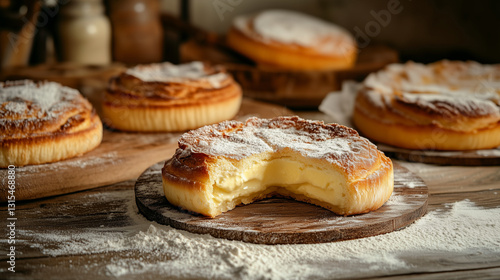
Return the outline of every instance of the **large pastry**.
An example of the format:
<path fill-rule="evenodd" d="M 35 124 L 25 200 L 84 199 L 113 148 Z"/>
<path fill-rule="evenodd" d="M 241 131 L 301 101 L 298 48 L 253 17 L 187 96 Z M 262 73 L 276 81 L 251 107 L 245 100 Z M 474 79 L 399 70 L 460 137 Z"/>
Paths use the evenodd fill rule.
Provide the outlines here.
<path fill-rule="evenodd" d="M 242 93 L 238 84 L 221 67 L 212 67 L 201 62 L 194 62 L 178 65 L 166 62 L 157 64 L 141 65 L 129 69 L 120 75 L 112 79 L 106 92 L 103 106 L 104 120 L 107 125 L 113 128 L 126 131 L 157 132 L 182 131 L 195 128 L 233 118 L 238 111 L 241 103 Z"/>
<path fill-rule="evenodd" d="M 343 69 L 352 67 L 356 59 L 357 51 L 355 40 L 347 31 L 336 25 L 301 13 L 283 10 L 268 10 L 255 15 L 241 16 L 236 17 L 227 37 L 228 46 L 253 60 L 259 65 L 271 66 L 277 68 L 296 70 L 324 70 Z"/>
<path fill-rule="evenodd" d="M 382 70 L 367 77 L 358 93 L 355 104 L 353 120 L 360 132 L 372 140 L 408 149 L 455 150 L 469 150 L 494 148 L 500 145 L 500 65 L 484 65 L 474 62 L 441 61 L 427 65 L 412 62 L 391 65 Z"/>
<path fill-rule="evenodd" d="M 77 156 L 87 152 L 98 146 L 102 139 L 102 123 L 92 106 L 77 90 L 52 82 L 35 82 L 28 80 L 12 81 L 0 83 L 0 128 L 2 132 L 0 136 L 0 167 L 6 167 L 10 165 L 20 166 L 53 162 Z"/>
<path fill-rule="evenodd" d="M 378 209 L 387 201 L 393 190 L 393 163 L 371 143 L 352 129 L 339 125 L 301 119 L 297 117 L 278 117 L 273 119 L 250 118 L 246 122 L 228 121 L 187 132 L 179 140 L 179 147 L 172 158 L 167 161 L 162 170 L 163 185 L 165 196 L 170 203 L 181 208 L 207 216 L 214 217 L 237 206 L 275 195 L 289 197 L 321 206 L 341 215 L 348 215 L 364 213 Z"/>

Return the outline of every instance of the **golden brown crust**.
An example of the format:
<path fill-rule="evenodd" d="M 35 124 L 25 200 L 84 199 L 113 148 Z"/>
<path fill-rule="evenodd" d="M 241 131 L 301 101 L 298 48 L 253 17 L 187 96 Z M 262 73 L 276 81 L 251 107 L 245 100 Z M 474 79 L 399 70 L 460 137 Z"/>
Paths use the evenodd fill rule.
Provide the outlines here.
<path fill-rule="evenodd" d="M 482 129 L 467 133 L 444 129 L 436 126 L 419 126 L 399 124 L 383 122 L 376 119 L 355 108 L 353 120 L 357 128 L 374 141 L 388 144 L 394 146 L 408 149 L 421 150 L 460 150 L 483 149 L 490 149 L 498 147 L 500 145 L 498 140 L 500 136 L 500 125 L 494 127 Z"/>
<path fill-rule="evenodd" d="M 122 130 L 131 131 L 181 131 L 194 128 L 232 118 L 237 112 L 241 103 L 242 93 L 238 84 L 222 69 L 199 63 L 198 65 L 202 65 L 206 73 L 205 77 L 192 78 L 186 77 L 169 77 L 167 73 L 163 73 L 165 77 L 152 77 L 152 80 L 144 80 L 126 72 L 112 79 L 105 95 L 103 110 L 106 124 L 111 127 Z M 144 72 L 150 71 L 147 65 L 135 67 Z M 164 67 L 158 64 L 149 67 Z"/>
<path fill-rule="evenodd" d="M 500 66 L 490 66 L 469 62 L 457 62 L 441 61 L 433 64 L 425 65 L 411 63 L 390 66 L 384 70 L 370 76 L 366 79 L 356 98 L 353 120 L 360 132 L 373 140 L 403 148 L 415 149 L 460 150 L 486 149 L 500 146 L 500 90 L 495 91 L 487 87 L 481 89 L 480 86 L 488 85 L 486 79 L 500 79 L 494 76 L 500 70 Z"/>
<path fill-rule="evenodd" d="M 230 47 L 255 61 L 258 65 L 269 66 L 276 68 L 295 70 L 324 70 L 343 69 L 352 67 L 355 62 L 357 54 L 355 42 L 347 32 L 331 25 L 330 29 L 335 30 L 330 34 L 319 35 L 315 42 L 309 45 L 299 44 L 292 42 L 284 42 L 266 36 L 261 34 L 256 30 L 254 22 L 261 14 L 253 16 L 244 16 L 236 19 L 227 36 L 227 42 Z M 336 47 L 328 47 L 326 51 L 324 47 L 330 43 L 334 44 Z M 310 34 L 317 31 L 311 26 Z M 294 13 L 290 13 L 290 18 L 297 15 Z M 298 15 L 298 22 L 302 19 L 301 15 Z M 301 34 L 297 34 L 296 37 L 301 37 Z"/>
<path fill-rule="evenodd" d="M 280 117 L 272 119 L 251 118 L 245 122 L 229 121 L 185 133 L 179 140 L 179 147 L 173 157 L 166 162 L 162 170 L 165 194 L 171 203 L 180 207 L 212 217 L 241 203 L 247 203 L 276 194 L 287 196 L 324 207 L 338 214 L 347 215 L 363 213 L 377 209 L 389 198 L 393 187 L 393 175 L 392 162 L 372 144 L 352 129 L 339 125 L 304 120 L 297 117 Z M 276 159 L 285 159 L 298 162 L 304 162 L 305 166 L 322 170 L 326 173 L 333 172 L 344 179 L 347 187 L 339 204 L 333 204 L 289 188 L 270 187 L 247 196 L 237 197 L 221 210 L 210 204 L 210 198 L 220 176 L 224 176 L 224 166 L 228 166 L 230 170 L 242 165 L 242 170 L 263 162 L 270 162 Z M 303 172 L 297 169 L 293 172 Z"/>
<path fill-rule="evenodd" d="M 0 167 L 6 167 L 10 165 L 20 166 L 58 161 L 80 155 L 93 149 L 99 145 L 102 139 L 102 124 L 97 114 L 88 101 L 75 90 L 61 86 L 55 83 L 34 83 L 30 81 L 18 81 L 16 82 L 8 82 L 1 85 L 2 95 L 2 104 L 0 112 L 0 126 L 5 133 L 1 135 L 0 150 Z"/>

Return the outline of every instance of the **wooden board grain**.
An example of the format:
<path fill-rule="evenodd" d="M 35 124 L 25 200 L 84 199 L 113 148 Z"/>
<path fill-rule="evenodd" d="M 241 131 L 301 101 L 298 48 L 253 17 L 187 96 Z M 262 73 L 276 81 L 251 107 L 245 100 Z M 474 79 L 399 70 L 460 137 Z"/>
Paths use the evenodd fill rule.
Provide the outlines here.
<path fill-rule="evenodd" d="M 233 209 L 212 219 L 183 211 L 169 204 L 163 194 L 161 174 L 162 163 L 158 163 L 146 170 L 138 179 L 135 186 L 136 202 L 140 212 L 148 219 L 177 228 L 200 234 L 209 234 L 215 237 L 261 244 L 300 244 L 338 241 L 366 237 L 390 232 L 406 226 L 425 214 L 428 202 L 428 189 L 423 180 L 402 166 L 395 165 L 395 186 L 394 191 L 389 201 L 376 211 L 365 214 L 344 217 L 335 214 L 321 207 L 288 199 L 276 198 L 267 199 Z"/>
<path fill-rule="evenodd" d="M 489 166 L 500 165 L 500 148 L 483 150 L 461 151 L 444 151 L 422 150 L 413 150 L 395 147 L 383 144 L 377 144 L 377 147 L 389 157 L 407 161 L 443 165 L 466 166 Z"/>
<path fill-rule="evenodd" d="M 28 200 L 63 194 L 89 189 L 131 179 L 136 179 L 146 168 L 159 161 L 170 157 L 177 147 L 177 140 L 181 133 L 127 133 L 105 129 L 102 143 L 94 150 L 79 157 L 53 163 L 20 167 L 16 168 L 16 190 L 15 194 L 16 200 Z M 244 99 L 239 114 L 234 118 L 242 120 L 252 116 L 268 118 L 283 115 L 291 115 L 290 111 L 281 106 L 269 104 L 248 99 Z M 8 183 L 7 169 L 0 169 L 0 202 L 5 202 L 7 199 Z"/>

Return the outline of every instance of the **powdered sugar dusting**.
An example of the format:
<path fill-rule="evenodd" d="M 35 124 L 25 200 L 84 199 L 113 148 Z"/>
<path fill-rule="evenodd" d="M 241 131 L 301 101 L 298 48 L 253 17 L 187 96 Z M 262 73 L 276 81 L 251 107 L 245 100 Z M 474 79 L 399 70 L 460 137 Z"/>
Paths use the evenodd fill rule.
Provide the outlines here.
<path fill-rule="evenodd" d="M 343 126 L 334 124 L 328 125 L 319 122 L 304 120 L 297 117 L 283 117 L 272 119 L 266 119 L 250 118 L 244 123 L 236 121 L 229 121 L 191 131 L 183 135 L 178 142 L 183 151 L 181 156 L 186 156 L 192 153 L 202 153 L 214 156 L 222 156 L 237 159 L 266 152 L 278 152 L 285 149 L 290 149 L 310 158 L 326 159 L 330 162 L 353 172 L 360 165 L 372 165 L 377 160 L 376 147 L 367 140 L 361 137 L 353 130 Z"/>
<path fill-rule="evenodd" d="M 25 113 L 28 109 L 28 107 L 26 103 L 19 100 L 17 100 L 15 101 L 7 102 L 3 108 L 5 111 L 6 109 L 6 114 L 12 114 L 16 115 Z"/>
<path fill-rule="evenodd" d="M 126 71 L 127 74 L 134 76 L 146 82 L 172 82 L 183 83 L 189 80 L 207 80 L 214 88 L 221 88 L 221 82 L 228 78 L 228 74 L 221 72 L 212 74 L 207 72 L 203 63 L 198 61 L 193 62 L 177 65 L 172 64 L 168 62 L 145 65 L 141 65 L 131 68 Z"/>
<path fill-rule="evenodd" d="M 253 19 L 253 30 L 265 40 L 272 40 L 288 44 L 295 44 L 307 47 L 315 47 L 324 52 L 341 52 L 354 47 L 354 41 L 348 32 L 339 26 L 305 14 L 297 12 L 284 10 L 269 10 L 259 13 L 255 17 L 243 16 L 235 18 L 235 26 L 242 31 L 248 33 L 248 24 L 249 20 Z"/>
<path fill-rule="evenodd" d="M 60 84 L 53 82 L 36 83 L 29 80 L 25 80 L 23 81 L 16 81 L 0 83 L 0 103 L 3 107 L 3 114 L 8 116 L 24 114 L 31 110 L 37 110 L 37 117 L 42 117 L 65 108 L 74 105 L 70 102 L 80 96 L 79 92 L 77 90 L 62 86 Z"/>
<path fill-rule="evenodd" d="M 403 93 L 402 97 L 396 97 L 396 99 L 404 102 L 416 104 L 427 108 L 432 111 L 444 113 L 457 113 L 461 115 L 468 114 L 472 112 L 478 115 L 483 115 L 500 114 L 500 108 L 494 103 L 488 100 L 484 100 L 473 96 L 462 96 L 458 97 L 449 95 L 437 94 L 421 94 Z"/>
<path fill-rule="evenodd" d="M 219 131 L 215 131 L 209 136 L 213 137 L 217 137 L 217 141 L 202 138 L 198 143 L 198 145 L 192 148 L 192 152 L 206 152 L 211 155 L 221 155 L 231 157 L 245 157 L 260 153 L 273 151 L 262 138 L 256 137 L 254 129 L 243 129 L 233 133 L 229 136 Z"/>
<path fill-rule="evenodd" d="M 65 160 L 57 162 L 46 164 L 29 166 L 21 167 L 19 168 L 32 172 L 42 172 L 45 170 L 57 170 L 74 168 L 78 168 L 83 169 L 96 166 L 104 166 L 118 164 L 123 160 L 118 157 L 118 151 L 113 151 L 111 152 L 105 153 L 95 156 L 78 157 Z"/>
<path fill-rule="evenodd" d="M 152 223 L 134 213 L 138 210 L 129 210 L 139 223 L 129 229 L 130 233 L 92 229 L 83 229 L 72 231 L 56 231 L 41 233 L 34 230 L 19 229 L 20 236 L 31 239 L 29 246 L 40 249 L 42 253 L 53 256 L 73 254 L 90 254 L 120 252 L 120 259 L 111 258 L 107 263 L 101 263 L 100 275 L 116 277 L 125 276 L 140 277 L 144 275 L 159 274 L 167 278 L 226 279 L 328 279 L 412 273 L 422 260 L 416 261 L 415 255 L 425 255 L 431 267 L 433 263 L 438 268 L 436 260 L 443 256 L 465 258 L 471 254 L 496 255 L 500 254 L 500 238 L 498 234 L 500 230 L 500 208 L 482 208 L 467 200 L 447 204 L 441 209 L 430 212 L 413 224 L 402 230 L 368 238 L 331 243 L 300 245 L 259 245 L 213 238 L 207 235 L 197 235 Z M 94 266 L 87 269 L 95 271 Z M 351 268 L 355 263 L 356 271 Z"/>
<path fill-rule="evenodd" d="M 296 151 L 300 151 L 305 156 L 316 158 L 332 158 L 330 157 L 339 158 L 343 154 L 349 153 L 352 149 L 351 148 L 352 139 L 341 137 L 331 137 L 330 132 L 322 128 L 320 128 L 318 133 L 311 135 L 310 132 L 301 130 L 294 127 L 292 127 L 285 129 L 279 129 L 275 128 L 271 129 L 259 129 L 256 134 L 278 150 L 289 148 Z"/>
<path fill-rule="evenodd" d="M 376 106 L 381 107 L 389 106 L 394 95 L 398 101 L 411 104 L 416 104 L 425 109 L 434 111 L 453 116 L 465 115 L 470 116 L 495 116 L 500 120 L 500 69 L 500 65 L 484 65 L 471 61 L 467 62 L 443 60 L 432 64 L 426 65 L 419 63 L 409 62 L 405 64 L 393 64 L 388 66 L 383 70 L 369 75 L 363 83 L 367 96 Z"/>
<path fill-rule="evenodd" d="M 69 117 L 86 110 L 90 111 L 92 107 L 88 101 L 83 98 L 77 90 L 63 86 L 54 82 L 36 82 L 29 80 L 21 80 L 17 81 L 8 81 L 0 84 L 0 130 L 4 133 L 0 134 L 0 139 L 9 138 L 23 138 L 27 135 L 34 136 L 44 135 L 60 128 Z"/>

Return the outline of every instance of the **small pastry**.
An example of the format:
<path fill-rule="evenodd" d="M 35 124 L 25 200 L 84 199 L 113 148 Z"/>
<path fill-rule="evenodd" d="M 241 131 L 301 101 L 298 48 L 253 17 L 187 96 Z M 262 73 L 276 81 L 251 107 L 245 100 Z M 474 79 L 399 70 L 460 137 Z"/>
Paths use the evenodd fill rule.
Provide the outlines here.
<path fill-rule="evenodd" d="M 352 35 L 344 29 L 334 24 L 301 13 L 283 10 L 270 10 L 249 16 L 240 16 L 236 17 L 227 37 L 228 44 L 231 48 L 255 61 L 258 65 L 262 65 L 291 70 L 329 70 L 351 68 L 355 62 L 357 54 L 356 44 Z"/>
<path fill-rule="evenodd" d="M 102 123 L 92 106 L 77 90 L 52 82 L 35 82 L 28 80 L 8 81 L 0 84 L 0 129 L 2 133 L 0 137 L 0 167 L 6 167 L 10 165 L 19 166 L 47 163 L 74 157 L 85 153 L 95 148 L 102 142 Z"/>
<path fill-rule="evenodd" d="M 500 65 L 484 65 L 474 62 L 447 61 L 445 60 L 427 65 L 412 62 L 391 65 L 382 70 L 367 77 L 357 95 L 353 117 L 355 125 L 363 135 L 375 141 L 403 148 L 421 150 L 465 150 L 488 149 L 500 146 Z"/>
<path fill-rule="evenodd" d="M 212 67 L 201 62 L 192 62 L 186 64 L 176 65 L 165 63 L 141 65 L 129 69 L 120 75 L 112 79 L 106 92 L 103 107 L 104 121 L 109 127 L 126 131 L 151 132 L 159 132 L 182 131 L 195 128 L 233 118 L 239 110 L 242 97 L 241 87 L 220 67 Z"/>
<path fill-rule="evenodd" d="M 210 217 L 214 217 L 237 206 L 275 195 L 289 197 L 302 201 L 318 205 L 341 215 L 350 215 L 364 213 L 375 210 L 382 206 L 390 197 L 394 186 L 392 162 L 370 142 L 359 135 L 355 130 L 339 125 L 301 119 L 297 117 L 278 117 L 273 119 L 250 118 L 246 122 L 228 121 L 204 127 L 185 133 L 179 140 L 179 147 L 173 157 L 166 162 L 162 170 L 163 187 L 166 198 L 172 205 Z"/>

